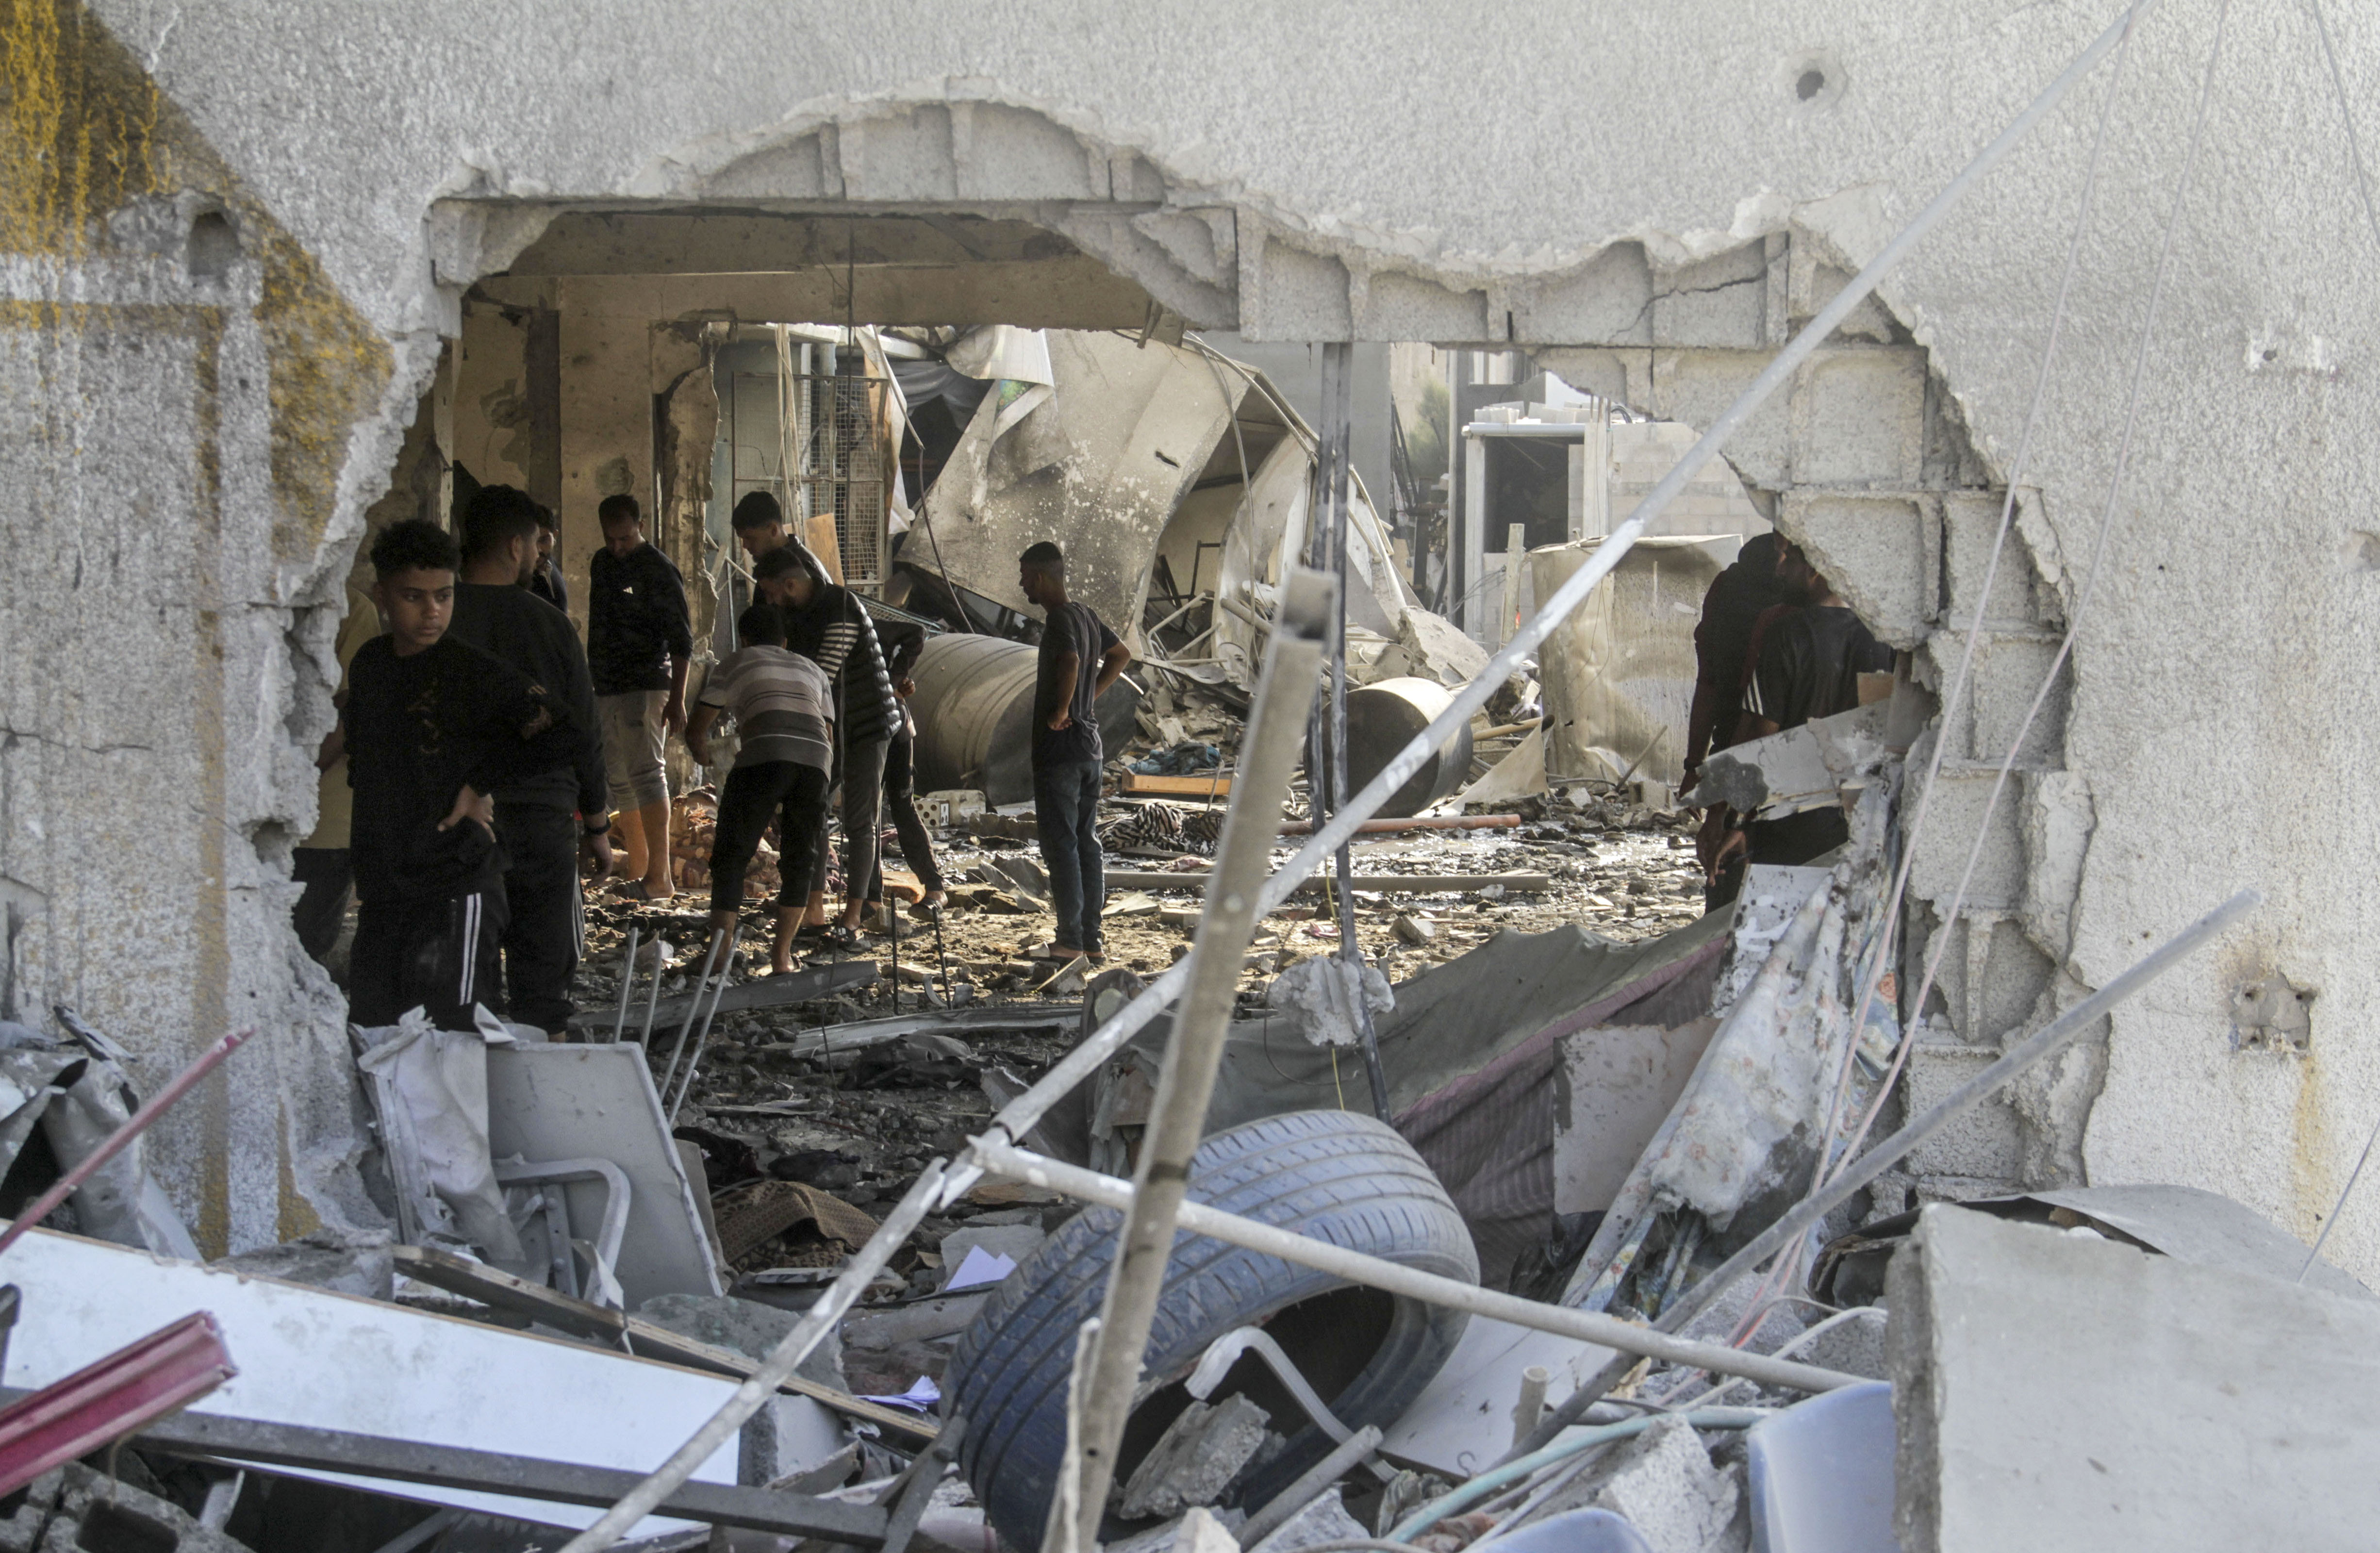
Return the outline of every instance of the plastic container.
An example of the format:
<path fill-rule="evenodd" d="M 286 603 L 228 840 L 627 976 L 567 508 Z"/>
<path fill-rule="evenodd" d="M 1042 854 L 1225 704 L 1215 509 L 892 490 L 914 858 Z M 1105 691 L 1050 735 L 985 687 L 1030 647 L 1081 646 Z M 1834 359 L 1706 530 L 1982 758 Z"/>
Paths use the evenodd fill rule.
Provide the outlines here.
<path fill-rule="evenodd" d="M 1755 1426 L 1746 1437 L 1753 1553 L 1900 1553 L 1893 1527 L 1895 1435 L 1889 1383 L 1875 1382 L 1820 1394 Z"/>
<path fill-rule="evenodd" d="M 1653 1549 L 1634 1525 L 1618 1513 L 1597 1509 L 1584 1509 L 1558 1514 L 1478 1546 L 1482 1553 L 1493 1548 L 1494 1553 L 1653 1553 Z"/>

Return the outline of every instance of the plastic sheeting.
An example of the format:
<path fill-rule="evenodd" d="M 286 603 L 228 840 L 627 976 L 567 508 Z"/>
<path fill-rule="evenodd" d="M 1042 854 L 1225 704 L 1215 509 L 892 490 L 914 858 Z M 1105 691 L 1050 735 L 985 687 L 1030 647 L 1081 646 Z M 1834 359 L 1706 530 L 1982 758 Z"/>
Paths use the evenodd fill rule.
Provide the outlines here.
<path fill-rule="evenodd" d="M 1681 768 L 1697 669 L 1694 635 L 1705 592 L 1742 545 L 1739 536 L 1711 538 L 1665 536 L 1642 538 L 1570 617 L 1549 635 L 1537 653 L 1545 702 L 1545 771 L 1549 783 L 1618 779 L 1633 766 L 1638 772 L 1670 777 Z M 1548 598 L 1591 558 L 1603 540 L 1590 540 L 1530 552 L 1530 572 L 1535 599 Z"/>

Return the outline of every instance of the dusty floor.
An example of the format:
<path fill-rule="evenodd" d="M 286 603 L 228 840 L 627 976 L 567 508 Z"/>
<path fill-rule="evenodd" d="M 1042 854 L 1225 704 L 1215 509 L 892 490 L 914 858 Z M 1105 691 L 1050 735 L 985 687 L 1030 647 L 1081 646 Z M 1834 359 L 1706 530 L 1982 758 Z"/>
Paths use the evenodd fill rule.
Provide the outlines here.
<path fill-rule="evenodd" d="M 791 1044 L 818 1027 L 926 1010 L 951 982 L 975 1005 L 1028 1004 L 1050 968 L 1025 952 L 1050 940 L 1054 918 L 1022 904 L 1009 876 L 1038 858 L 1028 840 L 939 831 L 936 850 L 954 898 L 941 925 L 905 920 L 901 941 L 871 933 L 862 952 L 883 969 L 874 984 L 808 1003 L 718 1015 L 703 1068 L 675 1122 L 707 1133 L 737 1159 L 713 1187 L 759 1173 L 807 1183 L 864 1210 L 880 1212 L 898 1197 L 929 1157 L 955 1149 L 992 1111 L 979 1075 L 997 1065 L 1030 1080 L 1065 1050 L 1074 1035 L 967 1032 L 953 1054 L 925 1058 L 904 1041 L 830 1055 L 796 1054 Z M 1571 922 L 1614 940 L 1641 940 L 1698 917 L 1702 900 L 1685 818 L 1591 802 L 1582 808 L 1557 799 L 1529 803 L 1518 829 L 1380 836 L 1354 847 L 1355 876 L 1546 874 L 1552 888 L 1532 892 L 1356 893 L 1359 942 L 1395 982 L 1459 954 L 1505 928 L 1534 933 Z M 668 939 L 674 955 L 663 996 L 690 987 L 704 948 L 706 894 L 694 890 L 665 904 L 632 905 L 590 890 L 579 998 L 583 1009 L 613 1006 L 627 928 Z M 1153 976 L 1187 950 L 1199 897 L 1190 890 L 1110 889 L 1108 961 Z M 1263 923 L 1240 987 L 1254 1000 L 1281 965 L 1334 951 L 1338 931 L 1322 896 L 1306 896 Z M 881 1286 L 887 1299 L 936 1287 L 940 1237 L 963 1222 L 1055 1221 L 1067 1208 L 1004 1200 L 961 1204 L 951 1215 L 929 1219 L 900 1263 L 908 1287 Z M 805 1227 L 739 1259 L 743 1271 L 832 1261 L 836 1247 Z M 765 971 L 766 916 L 750 911 L 742 942 L 746 963 Z M 1111 856 L 1110 869 L 1162 870 L 1166 857 Z M 674 1032 L 657 1031 L 653 1042 L 657 1083 Z"/>

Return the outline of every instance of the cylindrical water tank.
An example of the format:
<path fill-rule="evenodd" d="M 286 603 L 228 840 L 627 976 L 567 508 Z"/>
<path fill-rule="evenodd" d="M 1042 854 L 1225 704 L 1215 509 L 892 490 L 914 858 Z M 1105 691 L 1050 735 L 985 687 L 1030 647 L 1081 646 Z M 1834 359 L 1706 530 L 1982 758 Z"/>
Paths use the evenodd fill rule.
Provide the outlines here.
<path fill-rule="evenodd" d="M 1451 704 L 1453 693 L 1433 681 L 1416 677 L 1389 679 L 1350 690 L 1346 698 L 1347 790 L 1350 795 L 1361 791 L 1407 744 Z M 1473 742 L 1467 723 L 1378 810 L 1379 817 L 1410 818 L 1456 791 L 1467 777 L 1473 758 Z"/>
<path fill-rule="evenodd" d="M 1031 720 L 1038 652 L 1035 646 L 984 635 L 947 633 L 928 640 L 912 673 L 917 688 L 909 705 L 917 728 L 915 750 L 915 782 L 918 793 L 959 789 L 980 790 L 992 807 L 1032 800 Z M 1104 751 L 1110 758 L 1120 753 L 1132 734 L 1141 694 L 1126 673 L 1097 702 Z"/>

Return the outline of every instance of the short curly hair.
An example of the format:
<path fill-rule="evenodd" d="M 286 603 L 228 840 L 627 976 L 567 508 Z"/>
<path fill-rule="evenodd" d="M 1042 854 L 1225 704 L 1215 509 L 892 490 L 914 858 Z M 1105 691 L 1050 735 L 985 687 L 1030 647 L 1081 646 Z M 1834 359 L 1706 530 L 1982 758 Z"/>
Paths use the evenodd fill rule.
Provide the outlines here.
<path fill-rule="evenodd" d="M 417 517 L 392 524 L 382 531 L 371 546 L 370 560 L 378 577 L 384 579 L 407 569 L 458 571 L 460 555 L 455 539 L 444 529 L 430 520 Z"/>

